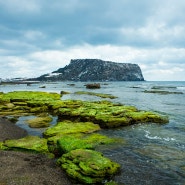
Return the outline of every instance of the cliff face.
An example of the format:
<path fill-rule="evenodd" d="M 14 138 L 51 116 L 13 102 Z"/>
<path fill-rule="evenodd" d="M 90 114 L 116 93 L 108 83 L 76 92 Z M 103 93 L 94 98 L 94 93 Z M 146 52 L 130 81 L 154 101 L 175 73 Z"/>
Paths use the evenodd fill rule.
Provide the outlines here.
<path fill-rule="evenodd" d="M 36 79 L 39 80 L 59 80 L 80 81 L 143 81 L 144 79 L 140 68 L 137 64 L 123 63 L 118 63 L 106 61 L 95 59 L 74 59 L 76 60 L 71 60 L 70 64 L 63 68 L 58 69 L 58 70 L 53 72 L 50 74 L 43 75 Z"/>

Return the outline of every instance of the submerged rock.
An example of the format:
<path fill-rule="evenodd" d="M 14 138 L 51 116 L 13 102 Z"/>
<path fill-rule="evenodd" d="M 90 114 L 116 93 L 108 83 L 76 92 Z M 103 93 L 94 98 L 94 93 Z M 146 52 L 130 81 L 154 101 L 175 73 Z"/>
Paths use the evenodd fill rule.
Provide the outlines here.
<path fill-rule="evenodd" d="M 95 96 L 103 98 L 108 98 L 113 99 L 117 98 L 117 97 L 110 94 L 97 93 L 93 92 L 81 91 L 77 91 L 79 92 L 75 92 L 75 94 L 82 95 L 88 95 Z"/>
<path fill-rule="evenodd" d="M 79 149 L 75 150 L 72 150 L 72 151 L 68 153 L 63 155 L 62 157 L 57 160 L 57 164 L 61 166 L 71 178 L 72 178 L 86 184 L 91 184 L 100 183 L 105 179 L 117 173 L 120 168 L 120 165 L 103 156 L 102 153 L 96 151 L 84 149 Z"/>
<path fill-rule="evenodd" d="M 37 117 L 26 121 L 29 125 L 29 127 L 34 128 L 43 128 L 51 126 L 50 125 L 50 121 L 51 123 L 52 119 L 50 116 L 46 116 L 44 117 Z"/>
<path fill-rule="evenodd" d="M 144 93 L 152 93 L 164 95 L 173 94 L 183 94 L 183 92 L 179 92 L 175 91 L 171 92 L 173 91 L 158 90 L 145 90 Z"/>
<path fill-rule="evenodd" d="M 98 83 L 95 83 L 91 84 L 87 84 L 85 85 L 87 89 L 97 89 L 101 88 L 100 84 Z"/>

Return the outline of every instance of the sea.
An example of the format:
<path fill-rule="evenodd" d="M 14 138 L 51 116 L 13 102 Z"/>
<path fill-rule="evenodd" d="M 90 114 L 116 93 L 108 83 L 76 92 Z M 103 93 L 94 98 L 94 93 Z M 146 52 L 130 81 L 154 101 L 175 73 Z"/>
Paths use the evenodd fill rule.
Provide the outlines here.
<path fill-rule="evenodd" d="M 120 185 L 185 185 L 185 82 L 183 81 L 172 82 L 168 81 L 143 81 L 141 82 L 99 82 L 102 88 L 98 89 L 86 89 L 85 85 L 89 82 L 52 82 L 33 84 L 29 86 L 25 84 L 4 85 L 0 85 L 0 92 L 20 91 L 24 90 L 29 91 L 43 91 L 60 93 L 62 91 L 70 92 L 70 94 L 63 95 L 60 99 L 64 100 L 69 99 L 92 101 L 105 100 L 99 97 L 87 95 L 78 95 L 74 92 L 81 91 L 93 91 L 91 92 L 110 94 L 118 97 L 115 99 L 106 99 L 106 100 L 127 105 L 131 105 L 136 107 L 140 110 L 153 111 L 169 117 L 169 123 L 165 124 L 148 123 L 144 124 L 139 124 L 113 129 L 101 129 L 101 133 L 111 137 L 119 138 L 124 141 L 124 142 L 107 147 L 102 147 L 98 149 L 100 151 L 106 156 L 121 165 L 121 171 L 113 178 Z M 16 124 L 21 127 L 26 129 L 30 135 L 42 135 L 43 129 L 31 129 L 24 123 L 29 117 L 20 117 Z M 57 118 L 55 116 L 52 123 L 53 124 L 57 123 Z M 154 93 L 154 91 L 164 91 L 167 93 Z"/>

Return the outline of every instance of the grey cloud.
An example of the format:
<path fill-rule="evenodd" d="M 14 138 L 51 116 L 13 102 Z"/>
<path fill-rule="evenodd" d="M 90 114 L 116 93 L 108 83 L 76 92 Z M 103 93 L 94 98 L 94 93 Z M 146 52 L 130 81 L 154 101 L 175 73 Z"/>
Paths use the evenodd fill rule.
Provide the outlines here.
<path fill-rule="evenodd" d="M 107 45 L 119 47 L 129 47 L 135 50 L 136 48 L 141 51 L 145 50 L 149 53 L 146 58 L 142 56 L 137 55 L 137 59 L 134 58 L 133 62 L 147 64 L 151 62 L 156 63 L 165 58 L 164 62 L 171 63 L 180 63 L 184 62 L 185 58 L 183 54 L 177 56 L 185 46 L 185 11 L 185 0 L 180 0 L 176 1 L 172 0 L 165 0 L 161 1 L 157 0 L 142 0 L 138 1 L 134 0 L 100 0 L 57 0 L 53 1 L 39 0 L 5 0 L 7 1 L 0 0 L 0 52 L 1 56 L 12 56 L 19 57 L 21 61 L 25 59 L 32 63 L 32 61 L 26 57 L 33 53 L 54 50 L 63 51 L 76 46 L 82 46 L 88 44 L 95 48 L 99 46 Z M 179 50 L 171 53 L 165 52 L 160 53 L 160 49 L 173 48 Z M 152 49 L 158 49 L 157 56 L 152 53 Z M 120 53 L 120 58 L 125 54 Z M 30 63 L 30 70 L 33 67 Z M 9 63 L 13 61 L 11 59 Z"/>

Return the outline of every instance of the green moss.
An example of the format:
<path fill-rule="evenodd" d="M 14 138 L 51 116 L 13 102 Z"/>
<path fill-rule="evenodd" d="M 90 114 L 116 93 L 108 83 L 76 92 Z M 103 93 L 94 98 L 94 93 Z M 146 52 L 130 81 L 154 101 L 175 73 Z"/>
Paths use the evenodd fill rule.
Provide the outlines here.
<path fill-rule="evenodd" d="M 51 123 L 52 119 L 50 116 L 46 116 L 44 117 L 37 117 L 26 121 L 29 125 L 29 127 L 34 128 L 43 128 L 51 126 L 50 125 L 50 121 Z"/>
<path fill-rule="evenodd" d="M 64 121 L 62 122 L 56 123 L 58 124 L 54 126 L 50 128 L 49 128 L 43 133 L 44 137 L 48 138 L 49 137 L 56 136 L 58 134 L 67 134 L 84 133 L 91 133 L 100 130 L 100 129 L 99 125 L 95 124 L 91 122 L 74 122 L 68 121 Z"/>
<path fill-rule="evenodd" d="M 62 157 L 57 160 L 57 164 L 61 166 L 67 173 L 69 176 L 83 183 L 89 184 L 98 183 L 102 182 L 106 177 L 114 175 L 119 169 L 120 165 L 103 156 L 102 153 L 96 151 L 84 149 L 78 149 L 76 150 L 72 150 L 72 151 L 68 153 L 63 155 Z"/>
<path fill-rule="evenodd" d="M 140 111 L 134 107 L 132 106 L 126 106 L 118 104 L 114 104 L 110 102 L 105 101 L 97 102 L 75 101 L 70 101 L 66 100 L 68 101 L 63 101 L 63 107 L 61 106 L 58 111 L 57 113 L 60 119 L 60 117 L 64 117 L 67 119 L 78 119 L 84 121 L 91 121 L 98 124 L 103 128 L 112 128 L 121 126 L 125 126 L 137 123 L 144 123 L 148 122 L 159 123 L 167 123 L 168 119 L 156 113 L 144 111 Z"/>
<path fill-rule="evenodd" d="M 168 121 L 167 117 L 162 116 L 156 113 L 143 111 L 138 111 L 140 112 L 130 112 L 125 114 L 126 116 L 130 118 L 133 123 L 140 123 L 138 122 L 143 123 L 151 122 L 156 123 L 167 123 Z"/>
<path fill-rule="evenodd" d="M 7 150 L 8 149 L 5 145 L 4 147 L 4 142 L 0 142 L 0 150 Z"/>
<path fill-rule="evenodd" d="M 71 151 L 71 150 L 80 149 L 95 149 L 96 146 L 102 145 L 109 144 L 113 143 L 117 141 L 116 139 L 110 138 L 104 135 L 98 134 L 86 134 L 82 135 L 83 134 L 79 135 L 67 135 L 61 136 L 61 137 L 57 142 L 58 147 L 57 147 L 60 151 L 61 155 L 63 153 L 67 153 Z"/>
<path fill-rule="evenodd" d="M 23 91 L 15 91 L 17 92 L 12 92 L 4 94 L 1 94 L 2 99 L 1 100 L 2 104 L 0 107 L 0 115 L 20 115 L 24 113 L 31 114 L 36 114 L 44 112 L 48 112 L 57 115 L 59 118 L 59 120 L 77 120 L 81 122 L 92 122 L 99 125 L 103 128 L 112 128 L 116 127 L 125 126 L 137 123 L 153 122 L 156 123 L 167 123 L 168 119 L 158 114 L 145 111 L 138 111 L 135 107 L 131 106 L 127 106 L 119 104 L 115 104 L 108 101 L 104 101 L 92 102 L 76 100 L 66 100 L 64 101 L 60 100 L 60 94 L 52 93 L 41 92 Z"/>
<path fill-rule="evenodd" d="M 47 138 L 48 144 L 52 145 L 56 145 L 58 140 L 67 135 L 68 137 L 69 135 L 75 137 L 76 138 L 80 138 L 85 134 L 81 133 L 77 133 L 73 134 L 68 133 L 70 134 L 66 133 L 68 134 L 62 133 L 58 133 L 57 135 Z"/>
<path fill-rule="evenodd" d="M 47 153 L 45 154 L 49 153 L 48 147 L 47 145 L 47 141 L 46 139 L 35 136 L 28 136 L 20 139 L 14 140 L 6 140 L 3 145 L 4 146 L 8 148 L 8 150 L 15 150 L 28 151 L 38 153 Z"/>
<path fill-rule="evenodd" d="M 27 91 L 13 91 L 15 92 L 11 92 L 4 94 L 2 94 L 1 97 L 0 103 L 2 104 L 0 108 L 0 115 L 14 115 L 17 113 L 19 116 L 19 112 L 30 113 L 47 112 L 49 111 L 48 106 L 51 102 L 54 102 L 60 100 L 60 95 L 56 93 L 39 92 Z"/>
<path fill-rule="evenodd" d="M 88 95 L 95 96 L 103 98 L 108 98 L 113 99 L 117 98 L 117 97 L 110 94 L 97 93 L 93 92 L 81 91 L 77 91 L 79 92 L 75 92 L 75 94 L 82 95 Z"/>
<path fill-rule="evenodd" d="M 58 140 L 57 144 L 58 146 L 59 151 L 61 154 L 70 152 L 71 150 L 80 149 L 92 149 L 94 148 L 92 144 L 89 143 L 82 139 L 74 137 L 75 136 L 70 136 L 71 135 L 67 136 L 64 136 Z"/>

